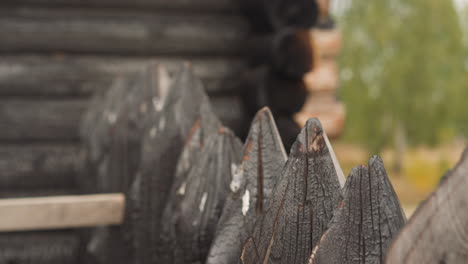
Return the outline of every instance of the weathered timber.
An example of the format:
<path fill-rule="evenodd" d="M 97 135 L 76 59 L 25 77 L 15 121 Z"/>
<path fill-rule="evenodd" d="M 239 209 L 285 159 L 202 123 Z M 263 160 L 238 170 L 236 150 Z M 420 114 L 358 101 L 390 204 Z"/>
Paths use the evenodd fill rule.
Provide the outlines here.
<path fill-rule="evenodd" d="M 0 10 L 0 52 L 70 52 L 116 54 L 133 54 L 148 55 L 152 54 L 167 55 L 216 55 L 239 54 L 241 45 L 249 35 L 249 25 L 242 17 L 233 15 L 179 14 L 175 14 L 148 12 L 137 12 L 122 10 L 56 8 L 52 9 L 40 8 L 19 8 L 5 7 Z"/>
<path fill-rule="evenodd" d="M 382 160 L 375 155 L 369 162 L 369 167 L 361 166 L 354 168 L 347 179 L 343 194 L 344 198 L 335 212 L 328 229 L 323 235 L 320 241 L 312 253 L 308 263 L 312 264 L 331 263 L 384 263 L 385 252 L 393 238 L 405 223 L 405 215 L 386 173 Z"/>
<path fill-rule="evenodd" d="M 233 174 L 233 178 L 230 184 L 230 188 L 231 192 L 227 199 L 220 219 L 217 228 L 215 238 L 210 249 L 206 263 L 209 264 L 229 264 L 240 263 L 240 258 L 243 245 L 253 230 L 255 219 L 261 216 L 265 212 L 272 197 L 274 187 L 278 180 L 282 169 L 286 161 L 287 156 L 273 118 L 269 109 L 265 108 L 258 112 L 251 126 L 250 131 L 243 149 L 243 159 L 241 164 L 232 168 Z"/>
<path fill-rule="evenodd" d="M 85 156 L 89 158 L 85 167 L 90 169 L 84 175 L 93 175 L 97 176 L 98 181 L 94 184 L 99 192 L 126 192 L 133 180 L 133 176 L 139 165 L 141 150 L 141 139 L 148 125 L 146 121 L 153 114 L 162 108 L 171 81 L 165 68 L 158 64 L 152 64 L 136 78 L 120 80 L 111 88 L 103 99 L 98 95 L 97 101 L 93 101 L 91 109 L 86 113 L 81 129 L 82 138 L 85 144 Z"/>
<path fill-rule="evenodd" d="M 171 264 L 174 260 L 174 251 L 176 246 L 175 227 L 173 223 L 176 221 L 176 213 L 177 207 L 183 198 L 187 187 L 187 178 L 193 167 L 198 165 L 197 161 L 203 153 L 203 149 L 209 142 L 213 134 L 217 133 L 222 127 L 218 119 L 213 113 L 209 104 L 205 104 L 201 106 L 199 119 L 195 121 L 185 142 L 183 150 L 178 160 L 175 174 L 169 197 L 165 206 L 161 221 L 162 229 L 159 240 L 159 245 L 157 248 L 157 257 L 158 261 Z"/>
<path fill-rule="evenodd" d="M 416 211 L 405 226 L 401 230 L 387 252 L 386 263 L 390 264 L 399 263 L 466 263 L 468 256 L 467 237 L 468 239 L 468 195 L 467 191 L 468 185 L 468 152 L 465 150 L 458 164 L 451 170 L 447 174 L 435 191 Z"/>
<path fill-rule="evenodd" d="M 319 7 L 316 0 L 242 0 L 240 2 L 252 25 L 255 31 L 262 33 L 263 32 L 272 32 L 284 28 L 300 28 L 307 29 L 317 24 Z"/>
<path fill-rule="evenodd" d="M 0 145 L 0 169 L 1 173 L 0 182 L 0 192 L 20 190 L 49 189 L 71 188 L 76 187 L 75 178 L 77 174 L 81 159 L 79 153 L 79 146 L 72 144 L 43 144 L 11 145 Z"/>
<path fill-rule="evenodd" d="M 10 233 L 0 234 L 0 263 L 31 264 L 61 264 L 65 263 L 70 264 L 79 263 L 79 235 L 74 231 L 50 231 L 46 232 L 43 231 L 39 232 L 28 232 Z"/>
<path fill-rule="evenodd" d="M 1 5 L 26 6 L 55 7 L 58 6 L 83 7 L 101 7 L 124 8 L 142 8 L 146 9 L 150 8 L 175 11 L 185 11 L 196 12 L 200 11 L 207 12 L 220 12 L 233 11 L 238 9 L 236 0 L 199 0 L 197 1 L 185 0 L 111 0 L 4 0 Z"/>
<path fill-rule="evenodd" d="M 279 181 L 274 190 L 271 205 L 264 215 L 258 219 L 253 232 L 244 246 L 241 257 L 242 263 L 246 264 L 255 263 L 306 263 L 314 247 L 321 237 L 333 215 L 334 210 L 342 198 L 341 189 L 345 181 L 344 177 L 326 135 L 317 119 L 310 119 L 299 135 L 291 150 L 290 154 Z"/>
<path fill-rule="evenodd" d="M 104 225 L 113 225 L 122 223 L 124 207 L 124 196 L 120 193 L 114 194 L 91 195 L 81 196 L 62 196 L 46 197 L 24 198 L 0 199 L 0 210 L 3 215 L 0 219 L 0 232 L 24 231 L 29 230 L 61 229 Z"/>
<path fill-rule="evenodd" d="M 18 99 L 6 99 L 0 100 L 0 141 L 25 141 L 29 140 L 62 141 L 74 141 L 79 139 L 79 131 L 78 126 L 89 103 L 88 100 L 76 99 L 65 100 L 49 99 L 40 100 L 24 99 Z M 235 128 L 243 119 L 243 110 L 242 103 L 238 97 L 216 97 L 211 98 L 214 110 L 222 121 L 229 127 L 233 126 Z"/>
<path fill-rule="evenodd" d="M 81 56 L 67 55 L 54 56 L 24 55 L 0 55 L 0 96 L 19 96 L 74 97 L 87 97 L 110 87 L 115 78 L 122 75 L 133 74 L 144 71 L 149 63 L 156 62 L 165 66 L 171 75 L 175 73 L 184 58 L 152 57 L 148 59 L 133 57 L 97 56 L 85 55 Z M 245 64 L 242 60 L 233 58 L 190 58 L 194 74 L 201 79 L 207 92 L 213 94 L 233 92 L 228 85 L 223 85 L 224 80 L 232 76 L 236 76 L 238 72 L 242 70 Z"/>
<path fill-rule="evenodd" d="M 152 263 L 157 262 L 157 248 L 161 232 L 161 219 L 171 188 L 176 170 L 176 166 L 184 145 L 195 122 L 200 119 L 201 105 L 210 103 L 199 80 L 193 76 L 190 66 L 186 65 L 174 80 L 161 112 L 157 115 L 152 116 L 150 121 L 152 125 L 144 135 L 142 146 L 141 163 L 130 193 L 128 203 L 131 214 L 128 218 L 134 231 L 132 237 L 138 263 Z"/>
<path fill-rule="evenodd" d="M 175 206 L 175 215 L 173 224 L 175 233 L 174 263 L 178 264 L 187 263 L 204 263 L 216 231 L 216 227 L 220 217 L 226 198 L 229 193 L 230 183 L 233 179 L 232 170 L 231 168 L 238 165 L 240 161 L 242 145 L 240 141 L 229 129 L 222 127 L 219 131 L 208 138 L 207 143 L 200 154 L 199 158 L 193 165 L 184 183 L 185 189 L 179 201 Z"/>

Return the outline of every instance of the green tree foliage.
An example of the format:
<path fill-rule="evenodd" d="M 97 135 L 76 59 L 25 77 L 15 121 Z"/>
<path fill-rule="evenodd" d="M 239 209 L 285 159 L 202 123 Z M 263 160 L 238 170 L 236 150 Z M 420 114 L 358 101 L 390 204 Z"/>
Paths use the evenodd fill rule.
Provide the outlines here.
<path fill-rule="evenodd" d="M 435 144 L 468 128 L 468 105 L 464 102 L 468 97 L 468 91 L 464 57 L 463 35 L 458 17 L 452 1 L 430 0 L 403 0 L 381 1 L 352 0 L 350 7 L 338 19 L 343 33 L 344 45 L 340 61 L 342 85 L 339 93 L 347 107 L 346 138 L 366 144 L 373 151 L 379 151 L 382 147 L 395 144 L 395 135 L 399 134 L 410 144 Z"/>

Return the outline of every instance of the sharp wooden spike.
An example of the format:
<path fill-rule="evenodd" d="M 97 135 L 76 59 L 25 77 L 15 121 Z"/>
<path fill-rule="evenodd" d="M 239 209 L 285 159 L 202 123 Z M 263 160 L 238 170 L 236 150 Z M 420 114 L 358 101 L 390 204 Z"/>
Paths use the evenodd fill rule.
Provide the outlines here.
<path fill-rule="evenodd" d="M 344 188 L 344 199 L 336 210 L 327 230 L 314 250 L 309 260 L 308 264 L 335 263 L 383 263 L 385 252 L 393 237 L 405 223 L 405 217 L 393 188 L 387 176 L 382 160 L 375 155 L 369 162 L 369 168 L 360 165 L 352 170 Z"/>
<path fill-rule="evenodd" d="M 244 264 L 257 263 L 306 263 L 314 246 L 319 240 L 333 215 L 333 211 L 341 199 L 342 177 L 335 166 L 332 156 L 332 152 L 320 123 L 317 119 L 311 119 L 307 123 L 294 144 L 279 181 L 275 188 L 273 199 L 270 207 L 264 215 L 256 222 L 254 230 L 243 249 L 241 259 Z"/>
<path fill-rule="evenodd" d="M 268 108 L 264 108 L 257 113 L 252 124 L 243 149 L 243 158 L 242 163 L 238 166 L 233 166 L 233 179 L 230 184 L 231 193 L 227 200 L 217 228 L 215 240 L 213 241 L 206 264 L 216 264 L 220 263 L 227 264 L 240 262 L 240 258 L 242 246 L 252 231 L 255 219 L 264 213 L 272 197 L 274 187 L 279 178 L 282 168 L 284 165 L 287 157 L 279 134 L 272 115 Z"/>

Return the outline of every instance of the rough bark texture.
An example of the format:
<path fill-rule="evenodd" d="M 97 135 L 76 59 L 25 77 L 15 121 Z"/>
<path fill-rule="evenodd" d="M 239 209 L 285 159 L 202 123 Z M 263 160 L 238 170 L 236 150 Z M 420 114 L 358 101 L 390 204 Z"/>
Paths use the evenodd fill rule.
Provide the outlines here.
<path fill-rule="evenodd" d="M 310 119 L 302 130 L 293 146 L 279 182 L 275 187 L 273 200 L 270 207 L 255 225 L 254 231 L 242 251 L 241 259 L 244 264 L 257 263 L 306 263 L 314 246 L 319 240 L 333 215 L 333 211 L 342 198 L 341 189 L 344 184 L 344 178 L 325 133 L 322 129 L 320 122 L 316 119 Z"/>
<path fill-rule="evenodd" d="M 460 162 L 448 173 L 434 193 L 421 205 L 410 219 L 407 225 L 403 228 L 390 247 L 387 254 L 386 263 L 390 264 L 399 263 L 438 263 L 466 263 L 468 258 L 468 248 L 467 244 L 468 234 L 468 194 L 467 190 L 468 186 L 468 152 L 465 150 Z"/>
<path fill-rule="evenodd" d="M 383 263 L 386 250 L 392 239 L 398 232 L 405 222 L 405 216 L 400 204 L 386 173 L 382 160 L 375 155 L 369 162 L 369 168 L 362 166 L 357 167 L 352 170 L 348 178 L 343 192 L 344 198 L 336 210 L 327 230 L 314 250 L 309 260 L 309 264 L 336 263 Z"/>
<path fill-rule="evenodd" d="M 203 149 L 199 157 L 192 167 L 184 183 L 185 189 L 178 202 L 175 206 L 173 227 L 175 238 L 174 263 L 204 263 L 210 246 L 215 234 L 217 224 L 219 220 L 226 198 L 229 193 L 229 185 L 232 180 L 232 167 L 237 165 L 240 161 L 242 144 L 232 132 L 226 128 L 222 127 L 219 131 L 211 136 L 207 140 L 207 144 Z"/>
<path fill-rule="evenodd" d="M 215 55 L 240 54 L 243 41 L 249 36 L 249 25 L 240 16 L 227 15 L 178 14 L 135 12 L 125 10 L 85 9 L 56 8 L 52 9 L 31 8 L 14 8 L 4 7 L 0 11 L 0 52 L 51 52 L 92 53 L 128 55 L 148 55 L 152 54 L 177 55 Z"/>
<path fill-rule="evenodd" d="M 274 187 L 278 180 L 282 169 L 286 161 L 287 156 L 273 118 L 269 109 L 265 108 L 258 112 L 251 126 L 250 131 L 243 149 L 243 159 L 241 165 L 232 167 L 233 175 L 233 179 L 230 184 L 231 193 L 228 197 L 216 231 L 216 235 L 208 255 L 206 264 L 229 264 L 240 263 L 240 257 L 243 245 L 252 231 L 255 220 L 263 214 L 271 201 Z"/>

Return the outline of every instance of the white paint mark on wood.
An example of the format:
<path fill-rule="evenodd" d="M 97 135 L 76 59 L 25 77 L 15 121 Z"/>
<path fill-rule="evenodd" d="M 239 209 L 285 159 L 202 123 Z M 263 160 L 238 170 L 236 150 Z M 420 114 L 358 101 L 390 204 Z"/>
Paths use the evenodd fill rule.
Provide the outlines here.
<path fill-rule="evenodd" d="M 208 193 L 204 192 L 201 199 L 199 207 L 200 212 L 203 212 L 205 207 L 206 201 L 208 197 L 207 198 L 207 194 Z"/>
<path fill-rule="evenodd" d="M 186 182 L 183 182 L 179 188 L 177 192 L 178 195 L 185 195 L 186 186 Z"/>
<path fill-rule="evenodd" d="M 150 131 L 150 137 L 153 138 L 156 136 L 157 132 L 157 128 L 154 126 L 153 126 Z"/>
<path fill-rule="evenodd" d="M 248 189 L 247 189 L 242 198 L 242 212 L 244 216 L 246 215 L 249 209 L 250 201 L 250 194 Z"/>
<path fill-rule="evenodd" d="M 232 163 L 231 166 L 231 170 L 232 180 L 230 184 L 230 188 L 232 192 L 237 192 L 239 189 L 242 183 L 243 177 L 243 167 L 238 165 L 234 163 Z"/>
<path fill-rule="evenodd" d="M 163 130 L 165 127 L 166 121 L 164 115 L 159 121 L 159 130 Z"/>

